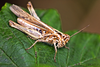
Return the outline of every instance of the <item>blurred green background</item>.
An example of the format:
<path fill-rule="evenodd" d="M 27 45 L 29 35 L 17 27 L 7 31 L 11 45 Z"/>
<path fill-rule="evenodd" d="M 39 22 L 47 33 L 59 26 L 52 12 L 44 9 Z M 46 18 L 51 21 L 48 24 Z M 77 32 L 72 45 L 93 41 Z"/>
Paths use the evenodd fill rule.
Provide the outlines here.
<path fill-rule="evenodd" d="M 78 29 L 79 30 L 84 27 L 88 25 L 89 24 L 91 25 L 83 31 L 87 32 L 96 33 L 100 33 L 99 28 L 100 30 L 100 18 L 99 20 L 100 16 L 100 6 L 99 8 L 100 4 L 100 0 L 30 0 L 32 3 L 35 9 L 51 9 L 49 8 L 55 9 L 59 12 L 61 19 L 62 25 L 62 29 L 65 33 L 65 31 Z M 15 4 L 26 8 L 26 5 L 29 0 L 1 0 L 0 3 L 0 8 L 6 3 L 4 2 L 12 3 L 10 4 Z"/>

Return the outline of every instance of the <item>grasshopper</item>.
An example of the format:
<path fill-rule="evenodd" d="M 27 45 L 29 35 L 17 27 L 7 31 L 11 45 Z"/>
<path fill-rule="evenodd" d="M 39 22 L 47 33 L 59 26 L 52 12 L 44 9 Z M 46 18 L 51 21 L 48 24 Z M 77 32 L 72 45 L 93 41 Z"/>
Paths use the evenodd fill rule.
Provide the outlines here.
<path fill-rule="evenodd" d="M 64 47 L 68 49 L 70 48 L 66 47 L 66 42 L 67 44 L 70 39 L 70 37 L 71 37 L 76 34 L 80 32 L 84 29 L 87 27 L 85 27 L 79 31 L 74 34 L 70 36 L 68 34 L 64 34 L 61 32 L 42 22 L 38 16 L 37 15 L 30 1 L 29 1 L 27 5 L 28 11 L 29 9 L 30 14 L 29 14 L 23 10 L 18 6 L 13 4 L 13 5 L 10 6 L 10 10 L 17 16 L 18 16 L 17 21 L 18 23 L 13 22 L 15 21 L 9 20 L 9 24 L 10 26 L 15 28 L 27 34 L 34 40 L 36 40 L 34 44 L 25 50 L 27 50 L 31 48 L 38 42 L 44 42 L 48 43 L 52 45 L 54 45 L 55 51 L 54 60 L 56 63 L 56 58 L 55 60 L 57 52 L 57 48 L 59 48 Z"/>

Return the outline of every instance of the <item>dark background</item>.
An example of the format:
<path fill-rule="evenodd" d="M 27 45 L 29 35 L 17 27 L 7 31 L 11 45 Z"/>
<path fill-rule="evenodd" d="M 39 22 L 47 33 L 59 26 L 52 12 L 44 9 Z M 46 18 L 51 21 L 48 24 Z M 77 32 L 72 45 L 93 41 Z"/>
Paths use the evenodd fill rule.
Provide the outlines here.
<path fill-rule="evenodd" d="M 60 15 L 62 24 L 62 28 L 64 32 L 69 30 L 73 30 L 77 29 L 79 30 L 84 27 L 88 25 L 89 24 L 91 25 L 83 31 L 86 31 L 84 32 L 99 33 L 100 35 L 100 30 L 99 32 L 100 26 L 100 0 L 30 0 L 32 3 L 35 9 L 47 9 L 52 8 L 58 10 L 58 11 Z M 26 5 L 29 0 L 1 0 L 0 3 L 0 8 L 7 2 L 9 3 L 18 5 L 26 8 Z"/>

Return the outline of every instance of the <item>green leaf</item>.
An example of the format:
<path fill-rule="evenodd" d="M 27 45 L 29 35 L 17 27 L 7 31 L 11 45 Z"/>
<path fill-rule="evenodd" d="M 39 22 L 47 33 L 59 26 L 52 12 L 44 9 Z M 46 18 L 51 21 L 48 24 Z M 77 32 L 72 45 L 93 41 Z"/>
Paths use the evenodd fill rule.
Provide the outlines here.
<path fill-rule="evenodd" d="M 100 35 L 97 34 L 83 33 L 82 32 L 76 35 L 71 38 L 70 39 L 69 43 L 65 45 L 68 46 L 70 48 L 69 50 L 65 48 L 62 48 L 58 49 L 57 55 L 56 58 L 56 63 L 55 63 L 53 58 L 54 58 L 55 51 L 53 46 L 51 46 L 46 43 L 40 43 L 40 42 L 35 45 L 35 46 L 30 49 L 26 51 L 25 49 L 31 46 L 35 41 L 26 36 L 27 35 L 20 31 L 16 29 L 9 26 L 9 20 L 12 20 L 16 22 L 17 17 L 11 12 L 9 8 L 10 4 L 6 3 L 2 8 L 0 12 L 0 67 L 65 67 L 69 66 L 74 67 L 98 67 L 100 66 L 99 62 L 100 64 Z M 52 9 L 48 9 L 50 10 L 36 10 L 36 12 L 42 21 L 47 24 L 51 26 L 56 29 L 61 31 L 61 24 L 59 15 L 56 10 Z M 65 33 L 71 35 L 74 33 L 78 31 L 69 31 Z M 26 11 L 28 12 L 29 11 L 25 9 L 25 11 Z"/>

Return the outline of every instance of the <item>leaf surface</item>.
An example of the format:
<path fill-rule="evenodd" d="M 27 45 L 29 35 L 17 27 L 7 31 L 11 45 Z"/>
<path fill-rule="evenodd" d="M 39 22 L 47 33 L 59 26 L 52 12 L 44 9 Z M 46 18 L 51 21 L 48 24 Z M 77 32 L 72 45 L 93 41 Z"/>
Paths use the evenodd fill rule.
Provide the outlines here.
<path fill-rule="evenodd" d="M 84 33 L 82 32 L 76 35 L 71 38 L 68 44 L 65 45 L 71 49 L 62 48 L 58 49 L 58 52 L 56 58 L 56 63 L 55 63 L 53 58 L 55 53 L 54 47 L 49 45 L 46 43 L 40 43 L 40 42 L 35 45 L 35 46 L 30 49 L 26 51 L 25 49 L 31 46 L 35 41 L 26 36 L 27 35 L 20 31 L 16 29 L 9 26 L 9 20 L 12 20 L 16 22 L 17 17 L 11 12 L 9 8 L 10 4 L 8 3 L 6 3 L 2 8 L 0 12 L 0 67 L 35 67 L 33 66 L 42 67 L 71 67 L 82 67 L 91 66 L 95 66 L 95 67 L 100 65 L 99 63 L 100 61 L 100 35 L 96 34 Z M 50 26 L 51 26 L 56 29 L 61 31 L 61 24 L 59 15 L 57 11 L 52 9 L 48 9 L 50 10 L 36 10 L 36 12 L 42 21 Z M 74 33 L 78 31 L 69 31 L 65 33 L 71 35 Z M 29 11 L 25 9 L 27 12 Z"/>

